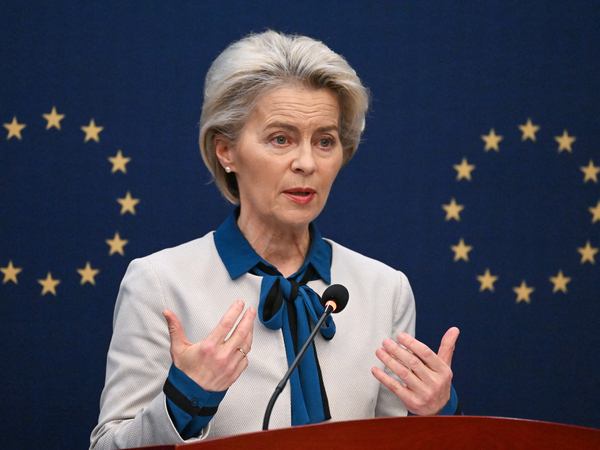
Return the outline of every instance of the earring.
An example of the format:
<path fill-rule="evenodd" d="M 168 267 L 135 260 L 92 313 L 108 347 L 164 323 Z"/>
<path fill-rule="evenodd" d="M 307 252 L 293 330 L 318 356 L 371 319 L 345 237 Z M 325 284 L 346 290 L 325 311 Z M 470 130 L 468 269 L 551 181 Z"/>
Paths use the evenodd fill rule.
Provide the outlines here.
<path fill-rule="evenodd" d="M 225 170 L 227 173 L 231 173 L 231 169 L 228 165 L 226 168 L 225 166 Z"/>

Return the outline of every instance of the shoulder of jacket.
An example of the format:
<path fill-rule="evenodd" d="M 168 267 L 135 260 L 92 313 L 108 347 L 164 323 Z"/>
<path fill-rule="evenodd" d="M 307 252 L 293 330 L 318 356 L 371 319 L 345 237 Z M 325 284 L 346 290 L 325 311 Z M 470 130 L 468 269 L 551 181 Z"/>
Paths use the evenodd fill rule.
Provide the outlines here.
<path fill-rule="evenodd" d="M 332 266 L 344 265 L 345 266 L 355 266 L 363 270 L 367 271 L 371 270 L 388 274 L 395 273 L 396 275 L 400 272 L 398 270 L 382 262 L 370 257 L 366 256 L 339 244 L 329 239 L 324 240 L 331 246 L 333 258 Z"/>
<path fill-rule="evenodd" d="M 213 239 L 214 232 L 209 232 L 204 236 L 173 247 L 163 249 L 154 253 L 135 259 L 130 262 L 130 266 L 141 267 L 155 267 L 153 268 L 172 266 L 186 266 L 193 262 L 196 264 L 203 262 L 214 262 L 214 258 L 218 258 L 218 253 Z"/>

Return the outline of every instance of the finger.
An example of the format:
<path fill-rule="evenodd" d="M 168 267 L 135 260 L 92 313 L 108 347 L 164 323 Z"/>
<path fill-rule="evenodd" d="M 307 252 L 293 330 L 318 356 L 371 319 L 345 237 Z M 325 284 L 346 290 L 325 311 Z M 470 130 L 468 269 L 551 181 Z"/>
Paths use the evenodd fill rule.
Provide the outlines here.
<path fill-rule="evenodd" d="M 392 356 L 389 352 L 382 348 L 376 350 L 376 355 L 381 362 L 387 367 L 399 378 L 405 383 L 408 389 L 417 393 L 423 391 L 424 383 L 416 373 L 404 363 Z"/>
<path fill-rule="evenodd" d="M 403 373 L 407 371 L 416 375 L 416 377 L 425 382 L 427 382 L 431 380 L 434 373 L 419 357 L 405 348 L 390 339 L 385 339 L 383 342 L 383 349 L 393 357 L 392 359 L 396 360 L 404 367 L 398 368 Z M 399 375 L 393 367 L 389 367 L 398 375 Z M 394 360 L 390 362 L 394 365 Z M 404 377 L 401 377 L 404 381 Z"/>
<path fill-rule="evenodd" d="M 249 332 L 247 334 L 246 338 L 241 341 L 238 345 L 236 349 L 243 349 L 243 357 L 247 357 L 250 352 L 252 348 L 253 335 L 254 325 L 253 321 L 256 316 L 256 313 L 252 320 Z M 246 318 L 244 317 L 238 326 L 242 325 L 242 321 Z M 246 310 L 245 314 L 252 314 L 247 311 Z M 230 339 L 227 341 L 235 342 Z M 234 335 L 237 331 L 237 327 L 235 332 L 234 330 Z"/>
<path fill-rule="evenodd" d="M 169 310 L 164 310 L 162 313 L 167 321 L 171 345 L 170 352 L 173 359 L 184 351 L 188 347 L 189 343 L 186 338 L 182 324 L 176 314 Z"/>
<path fill-rule="evenodd" d="M 254 322 L 257 313 L 255 308 L 248 308 L 244 313 L 242 318 L 229 338 L 226 342 L 225 345 L 234 350 L 240 347 L 247 353 L 251 350 Z"/>
<path fill-rule="evenodd" d="M 242 358 L 246 358 L 247 357 L 247 353 L 241 346 L 236 348 L 236 351 L 238 351 Z"/>
<path fill-rule="evenodd" d="M 399 343 L 405 347 L 413 353 L 425 364 L 432 370 L 437 372 L 446 369 L 446 363 L 440 359 L 437 354 L 426 345 L 406 333 L 400 333 L 397 337 Z"/>
<path fill-rule="evenodd" d="M 220 320 L 216 327 L 213 330 L 207 337 L 206 340 L 218 343 L 222 343 L 230 333 L 243 310 L 244 306 L 244 302 L 240 300 L 236 300 L 230 307 Z"/>
<path fill-rule="evenodd" d="M 254 323 L 257 313 L 255 312 L 254 316 L 252 319 L 250 330 L 245 340 L 245 344 L 247 349 L 250 350 L 252 346 L 253 339 Z M 255 308 L 250 308 L 253 309 Z"/>
<path fill-rule="evenodd" d="M 439 349 L 438 354 L 439 358 L 443 360 L 450 368 L 451 366 L 452 359 L 455 348 L 455 344 L 460 333 L 459 329 L 455 327 L 451 327 L 445 334 L 442 339 Z"/>
<path fill-rule="evenodd" d="M 386 387 L 400 399 L 404 403 L 407 408 L 413 403 L 413 399 L 415 396 L 408 388 L 398 381 L 388 375 L 385 371 L 378 367 L 373 367 L 371 371 L 374 377 L 382 384 Z"/>

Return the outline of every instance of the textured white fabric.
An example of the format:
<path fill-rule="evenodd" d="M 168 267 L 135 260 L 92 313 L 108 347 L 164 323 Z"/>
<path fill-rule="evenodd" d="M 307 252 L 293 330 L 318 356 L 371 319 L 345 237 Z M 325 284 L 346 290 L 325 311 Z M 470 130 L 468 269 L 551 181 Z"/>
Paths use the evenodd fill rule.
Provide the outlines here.
<path fill-rule="evenodd" d="M 170 420 L 162 388 L 171 364 L 168 326 L 161 313 L 165 308 L 174 311 L 181 320 L 188 340 L 195 343 L 205 338 L 234 301 L 240 299 L 249 307 L 258 307 L 261 277 L 248 273 L 232 281 L 216 250 L 212 232 L 202 238 L 132 261 L 122 282 L 115 308 L 112 338 L 107 359 L 106 383 L 101 398 L 99 423 L 91 435 L 91 449 L 105 449 L 180 443 L 184 442 Z M 370 369 L 376 365 L 383 367 L 374 354 L 385 338 L 394 337 L 402 330 L 414 336 L 415 312 L 413 295 L 407 279 L 403 273 L 327 240 L 332 247 L 332 283 L 346 286 L 351 296 L 344 312 L 334 315 L 337 331 L 330 342 L 317 335 L 316 345 L 333 421 L 353 420 L 381 416 L 398 416 L 408 414 L 404 405 L 372 376 Z M 249 366 L 230 388 L 212 421 L 203 431 L 201 439 L 261 430 L 264 411 L 275 387 L 287 370 L 287 362 L 281 330 L 269 330 L 256 319 L 252 349 L 248 356 Z M 270 428 L 289 427 L 291 422 L 289 383 L 278 399 L 271 417 Z M 308 284 L 321 295 L 327 286 L 321 279 Z"/>

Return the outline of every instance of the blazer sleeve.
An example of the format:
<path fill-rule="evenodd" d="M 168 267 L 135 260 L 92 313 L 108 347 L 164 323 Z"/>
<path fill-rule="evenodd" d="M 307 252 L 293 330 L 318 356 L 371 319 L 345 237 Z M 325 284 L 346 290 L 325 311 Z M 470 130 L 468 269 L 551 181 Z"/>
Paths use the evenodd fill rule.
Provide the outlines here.
<path fill-rule="evenodd" d="M 162 389 L 172 362 L 170 355 L 170 341 L 167 324 L 161 313 L 167 306 L 162 279 L 148 257 L 131 261 L 121 284 L 114 312 L 113 334 L 108 353 L 105 386 L 101 396 L 99 422 L 91 434 L 91 449 L 107 449 L 183 443 L 182 439 L 170 418 Z"/>
<path fill-rule="evenodd" d="M 397 285 L 395 291 L 396 295 L 394 300 L 393 319 L 390 332 L 390 338 L 395 339 L 400 332 L 405 332 L 415 337 L 415 329 L 416 313 L 414 296 L 407 277 L 401 272 L 397 272 Z M 382 384 L 380 384 L 375 411 L 375 417 L 392 416 L 406 416 L 408 412 L 405 406 L 400 399 Z M 384 369 L 387 374 L 396 379 L 399 378 L 386 367 Z"/>

